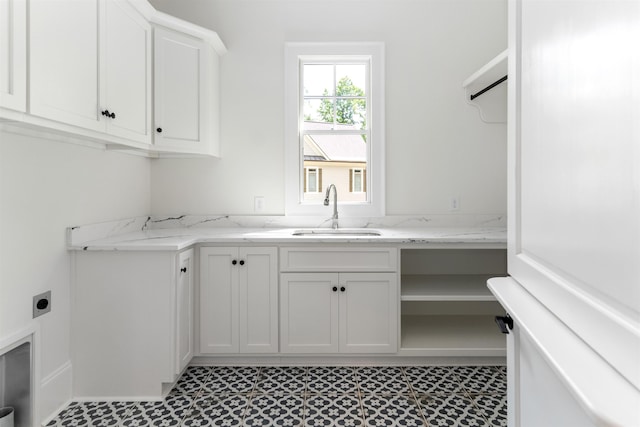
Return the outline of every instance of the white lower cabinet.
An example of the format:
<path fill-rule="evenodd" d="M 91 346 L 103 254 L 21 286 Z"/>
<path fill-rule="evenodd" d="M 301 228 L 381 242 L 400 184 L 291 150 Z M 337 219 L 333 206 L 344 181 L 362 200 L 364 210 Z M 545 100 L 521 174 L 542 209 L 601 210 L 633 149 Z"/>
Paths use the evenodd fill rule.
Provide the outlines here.
<path fill-rule="evenodd" d="M 280 327 L 281 341 L 280 352 L 285 353 L 396 353 L 398 337 L 398 308 L 399 304 L 397 270 L 397 249 L 380 247 L 358 248 L 343 246 L 330 247 L 324 246 L 281 247 L 280 260 Z"/>
<path fill-rule="evenodd" d="M 161 397 L 171 383 L 175 381 L 193 356 L 193 310 L 194 284 L 192 270 L 194 250 L 190 249 L 180 252 L 81 251 L 74 254 L 74 282 L 72 299 L 73 383 L 74 397 L 111 400 L 122 398 L 142 400 Z"/>
<path fill-rule="evenodd" d="M 400 354 L 406 356 L 427 356 L 450 357 L 467 356 L 490 357 L 504 357 L 506 349 L 505 339 L 496 326 L 493 318 L 504 312 L 487 287 L 486 282 L 490 277 L 506 276 L 506 250 L 502 248 L 461 248 L 456 246 L 447 249 L 432 248 L 415 249 L 411 248 L 401 249 L 401 329 Z"/>
<path fill-rule="evenodd" d="M 175 371 L 177 375 L 188 365 L 193 356 L 194 350 L 194 323 L 193 319 L 194 293 L 194 278 L 193 274 L 194 254 L 193 248 L 178 255 L 178 266 L 176 286 L 176 361 Z"/>
<path fill-rule="evenodd" d="M 278 312 L 277 247 L 201 247 L 200 252 L 200 354 L 223 353 L 278 353 L 278 335 L 277 320 Z"/>
<path fill-rule="evenodd" d="M 286 353 L 396 353 L 397 349 L 397 278 L 395 273 L 282 273 L 281 278 L 280 304 L 281 308 L 281 352 Z"/>

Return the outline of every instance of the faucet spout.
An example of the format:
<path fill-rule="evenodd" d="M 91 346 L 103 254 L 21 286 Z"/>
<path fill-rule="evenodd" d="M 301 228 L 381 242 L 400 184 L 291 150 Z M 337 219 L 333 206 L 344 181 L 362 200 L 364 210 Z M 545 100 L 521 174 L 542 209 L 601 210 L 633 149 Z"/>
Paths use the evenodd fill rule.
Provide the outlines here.
<path fill-rule="evenodd" d="M 327 206 L 329 205 L 329 199 L 332 188 L 333 190 L 333 203 L 334 207 L 332 219 L 332 228 L 337 230 L 338 226 L 338 220 L 337 197 L 337 190 L 334 184 L 331 184 L 327 187 L 324 201 L 324 205 Z"/>

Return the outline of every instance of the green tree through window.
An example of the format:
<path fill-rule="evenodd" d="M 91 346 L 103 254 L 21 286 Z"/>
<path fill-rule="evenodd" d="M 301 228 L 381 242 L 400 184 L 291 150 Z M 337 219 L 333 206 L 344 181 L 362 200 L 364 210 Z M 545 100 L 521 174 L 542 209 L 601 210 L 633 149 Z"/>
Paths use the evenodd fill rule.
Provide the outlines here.
<path fill-rule="evenodd" d="M 354 85 L 352 81 L 348 76 L 344 76 L 337 82 L 335 98 L 335 116 L 334 113 L 334 104 L 332 98 L 326 98 L 322 100 L 318 109 L 319 114 L 325 122 L 331 123 L 352 124 L 358 124 L 360 129 L 366 129 L 366 103 L 364 98 L 365 94 L 364 90 Z M 328 91 L 325 89 L 323 96 L 329 97 Z"/>

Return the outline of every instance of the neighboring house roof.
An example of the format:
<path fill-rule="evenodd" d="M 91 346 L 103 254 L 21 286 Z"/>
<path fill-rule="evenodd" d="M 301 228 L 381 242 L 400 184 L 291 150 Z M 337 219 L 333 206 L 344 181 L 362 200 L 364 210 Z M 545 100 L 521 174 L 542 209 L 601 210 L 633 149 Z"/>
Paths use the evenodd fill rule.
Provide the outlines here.
<path fill-rule="evenodd" d="M 343 161 L 350 162 L 366 162 L 366 143 L 360 135 L 338 135 L 316 134 L 305 135 L 303 152 L 305 160 Z M 332 129 L 334 125 L 329 123 L 304 121 L 305 130 L 328 130 Z M 356 125 L 337 124 L 336 129 L 350 129 L 357 130 Z"/>

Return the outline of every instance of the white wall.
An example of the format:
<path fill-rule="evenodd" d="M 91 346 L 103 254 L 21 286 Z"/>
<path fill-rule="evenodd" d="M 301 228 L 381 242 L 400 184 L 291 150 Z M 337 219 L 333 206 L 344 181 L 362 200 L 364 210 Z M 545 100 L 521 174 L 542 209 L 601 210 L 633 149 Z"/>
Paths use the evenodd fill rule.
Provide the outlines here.
<path fill-rule="evenodd" d="M 65 227 L 149 214 L 150 206 L 150 168 L 148 159 L 32 137 L 23 136 L 0 131 L 0 340 L 28 326 L 32 321 L 32 296 L 48 290 L 52 290 L 52 311 L 38 318 L 41 330 L 41 378 L 51 378 L 41 394 L 40 415 L 45 417 L 71 397 L 68 390 L 70 370 L 63 367 L 70 362 L 70 256 L 65 247 Z"/>
<path fill-rule="evenodd" d="M 217 31 L 230 51 L 221 59 L 221 121 L 222 159 L 174 160 L 153 160 L 151 168 L 152 179 L 151 208 L 153 214 L 252 214 L 254 195 L 264 195 L 266 214 L 284 214 L 283 129 L 284 43 L 290 41 L 382 41 L 386 43 L 387 215 L 449 213 L 449 196 L 460 196 L 460 214 L 502 214 L 506 212 L 506 125 L 481 123 L 477 110 L 465 103 L 462 81 L 507 47 L 506 0 L 180 0 L 152 0 L 158 9 Z"/>

